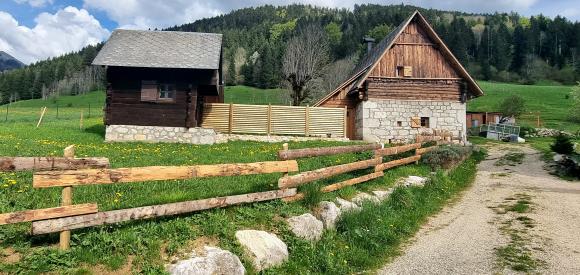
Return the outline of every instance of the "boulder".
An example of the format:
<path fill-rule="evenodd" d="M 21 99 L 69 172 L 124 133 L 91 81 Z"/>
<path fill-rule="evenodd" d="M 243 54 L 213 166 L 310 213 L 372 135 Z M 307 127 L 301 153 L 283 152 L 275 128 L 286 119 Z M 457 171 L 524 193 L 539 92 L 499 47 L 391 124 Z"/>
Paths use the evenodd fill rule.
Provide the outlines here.
<path fill-rule="evenodd" d="M 310 213 L 307 213 L 302 215 L 292 217 L 287 220 L 291 230 L 295 235 L 301 238 L 312 241 L 319 240 L 321 237 L 324 229 L 323 222 L 319 220 Z"/>
<path fill-rule="evenodd" d="M 565 157 L 561 154 L 554 154 L 553 159 L 554 162 L 559 162 L 563 160 L 564 158 Z"/>
<path fill-rule="evenodd" d="M 288 252 L 287 245 L 283 242 L 274 234 L 263 231 L 253 230 L 242 230 L 235 233 L 236 238 L 251 259 L 254 267 L 258 271 L 260 271 L 271 267 L 280 265 L 287 260 L 289 255 Z"/>
<path fill-rule="evenodd" d="M 394 188 L 391 188 L 385 191 L 378 190 L 372 191 L 373 195 L 380 201 L 382 201 L 388 198 L 388 197 L 394 190 Z"/>
<path fill-rule="evenodd" d="M 362 203 L 368 202 L 379 203 L 380 201 L 377 197 L 370 195 L 366 193 L 358 193 L 351 201 L 359 206 L 361 206 L 364 204 Z"/>
<path fill-rule="evenodd" d="M 204 246 L 205 256 L 197 255 L 195 252 L 191 254 L 191 258 L 177 262 L 169 267 L 169 273 L 173 275 L 194 275 L 217 274 L 230 274 L 241 275 L 245 274 L 245 269 L 238 257 L 231 252 L 214 247 Z"/>
<path fill-rule="evenodd" d="M 336 201 L 341 212 L 343 212 L 356 211 L 360 209 L 360 207 L 354 203 L 351 202 L 340 198 L 337 198 Z"/>
<path fill-rule="evenodd" d="M 321 220 L 325 229 L 334 229 L 336 223 L 340 217 L 341 211 L 333 202 L 323 201 L 319 203 L 316 213 L 315 213 L 317 217 Z"/>
<path fill-rule="evenodd" d="M 428 179 L 423 177 L 415 176 L 409 176 L 406 178 L 402 179 L 402 182 L 401 180 L 400 185 L 407 187 L 416 186 L 422 186 L 426 183 Z"/>

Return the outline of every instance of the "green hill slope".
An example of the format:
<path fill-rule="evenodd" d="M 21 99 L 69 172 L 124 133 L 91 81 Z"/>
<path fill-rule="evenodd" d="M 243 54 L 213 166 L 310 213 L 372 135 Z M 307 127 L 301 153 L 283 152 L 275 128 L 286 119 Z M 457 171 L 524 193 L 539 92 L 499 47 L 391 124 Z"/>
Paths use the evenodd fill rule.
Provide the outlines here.
<path fill-rule="evenodd" d="M 473 100 L 468 103 L 468 111 L 497 111 L 500 103 L 506 98 L 512 95 L 520 95 L 525 101 L 527 112 L 539 112 L 543 127 L 559 129 L 571 131 L 576 131 L 580 129 L 580 125 L 566 120 L 566 118 L 572 107 L 572 100 L 566 97 L 570 94 L 572 86 L 554 86 L 522 85 L 487 82 L 480 81 L 479 83 L 486 94 L 479 98 Z M 536 127 L 536 117 L 532 115 L 526 115 L 519 120 L 517 124 L 522 124 Z"/>

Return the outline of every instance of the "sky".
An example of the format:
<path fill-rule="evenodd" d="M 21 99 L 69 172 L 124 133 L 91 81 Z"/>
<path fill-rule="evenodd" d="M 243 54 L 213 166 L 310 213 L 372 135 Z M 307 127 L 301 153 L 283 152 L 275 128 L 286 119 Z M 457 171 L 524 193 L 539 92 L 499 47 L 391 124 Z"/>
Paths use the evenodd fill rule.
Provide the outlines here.
<path fill-rule="evenodd" d="M 134 29 L 158 29 L 191 22 L 206 17 L 211 17 L 244 7 L 257 6 L 268 4 L 283 5 L 298 3 L 337 8 L 345 8 L 352 9 L 355 4 L 373 3 L 380 4 L 398 4 L 403 3 L 428 8 L 482 13 L 505 12 L 515 11 L 524 16 L 542 14 L 552 17 L 559 15 L 564 16 L 573 21 L 580 21 L 580 0 L 368 0 L 364 1 L 348 0 L 295 0 L 289 1 L 275 0 L 131 0 L 0 0 L 0 51 L 5 51 L 26 64 L 78 50 L 87 45 L 95 44 L 107 39 L 112 31 L 117 28 Z"/>

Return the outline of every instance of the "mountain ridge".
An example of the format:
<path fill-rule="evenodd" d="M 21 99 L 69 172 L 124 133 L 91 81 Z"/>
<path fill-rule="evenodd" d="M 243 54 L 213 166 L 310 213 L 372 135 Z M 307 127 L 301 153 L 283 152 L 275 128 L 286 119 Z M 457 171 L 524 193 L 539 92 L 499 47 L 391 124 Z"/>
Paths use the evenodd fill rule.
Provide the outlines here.
<path fill-rule="evenodd" d="M 20 61 L 9 54 L 3 51 L 0 51 L 0 72 L 6 71 L 9 70 L 22 68 L 26 65 Z"/>

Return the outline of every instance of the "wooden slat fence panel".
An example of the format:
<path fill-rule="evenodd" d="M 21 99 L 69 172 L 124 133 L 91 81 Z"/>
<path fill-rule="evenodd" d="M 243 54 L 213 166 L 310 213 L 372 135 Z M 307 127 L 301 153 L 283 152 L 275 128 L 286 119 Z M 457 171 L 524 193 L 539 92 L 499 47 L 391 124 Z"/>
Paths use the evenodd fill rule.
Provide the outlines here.
<path fill-rule="evenodd" d="M 321 136 L 344 137 L 346 120 L 344 108 L 307 107 L 299 106 L 279 106 L 231 104 L 215 103 L 209 103 L 204 105 L 203 115 L 201 127 L 212 128 L 219 132 L 226 133 L 230 132 L 235 133 L 285 135 L 312 136 Z M 230 122 L 230 106 L 232 111 Z"/>
<path fill-rule="evenodd" d="M 233 121 L 232 132 L 235 133 L 262 134 L 266 134 L 268 129 L 268 105 L 243 105 L 233 104 Z"/>
<path fill-rule="evenodd" d="M 229 129 L 229 104 L 212 103 L 214 104 L 204 104 L 203 115 L 201 126 L 207 128 L 212 128 L 219 132 L 227 133 Z"/>
<path fill-rule="evenodd" d="M 305 107 L 281 106 L 272 106 L 272 134 L 277 135 L 305 135 L 306 123 L 305 125 L 306 112 Z"/>

